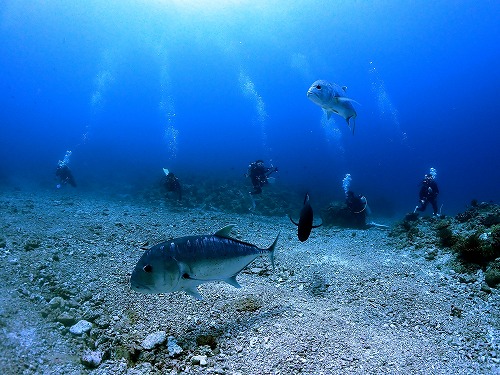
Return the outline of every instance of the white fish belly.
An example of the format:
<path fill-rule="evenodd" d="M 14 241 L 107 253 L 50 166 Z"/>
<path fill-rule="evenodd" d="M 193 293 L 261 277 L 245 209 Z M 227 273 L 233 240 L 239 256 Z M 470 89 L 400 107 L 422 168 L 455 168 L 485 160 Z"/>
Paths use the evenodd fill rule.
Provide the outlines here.
<path fill-rule="evenodd" d="M 225 280 L 235 275 L 259 256 L 259 254 L 252 254 L 227 259 L 229 258 L 210 259 L 194 261 L 187 264 L 186 265 L 188 269 L 186 271 L 190 278 L 201 280 Z"/>

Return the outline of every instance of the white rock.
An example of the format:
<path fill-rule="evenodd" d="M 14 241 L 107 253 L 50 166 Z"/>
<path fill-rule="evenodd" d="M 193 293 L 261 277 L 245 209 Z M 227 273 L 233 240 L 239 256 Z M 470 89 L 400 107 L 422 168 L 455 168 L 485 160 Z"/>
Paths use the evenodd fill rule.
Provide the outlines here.
<path fill-rule="evenodd" d="M 70 333 L 74 334 L 75 335 L 81 335 L 84 333 L 89 332 L 92 327 L 92 323 L 85 320 L 81 320 L 74 325 L 70 327 Z"/>
<path fill-rule="evenodd" d="M 175 338 L 173 336 L 169 336 L 168 339 L 168 349 L 169 355 L 170 357 L 174 357 L 180 354 L 183 350 L 177 343 Z"/>
<path fill-rule="evenodd" d="M 82 356 L 81 359 L 82 364 L 87 367 L 91 368 L 95 368 L 99 366 L 101 364 L 103 356 L 103 352 L 99 351 L 94 351 L 86 350 Z"/>
<path fill-rule="evenodd" d="M 167 335 L 165 331 L 158 331 L 148 335 L 143 341 L 141 345 L 144 349 L 149 350 L 165 342 L 167 338 Z"/>

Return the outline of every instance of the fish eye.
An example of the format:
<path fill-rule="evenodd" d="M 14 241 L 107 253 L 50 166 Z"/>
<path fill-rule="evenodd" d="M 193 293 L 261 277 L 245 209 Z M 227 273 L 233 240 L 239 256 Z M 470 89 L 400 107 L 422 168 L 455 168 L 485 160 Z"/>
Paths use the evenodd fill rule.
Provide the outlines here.
<path fill-rule="evenodd" d="M 151 273 L 153 269 L 151 265 L 149 264 L 145 265 L 143 268 L 144 272 L 149 273 Z"/>
<path fill-rule="evenodd" d="M 321 90 L 321 85 L 317 85 L 316 88 L 316 89 Z"/>

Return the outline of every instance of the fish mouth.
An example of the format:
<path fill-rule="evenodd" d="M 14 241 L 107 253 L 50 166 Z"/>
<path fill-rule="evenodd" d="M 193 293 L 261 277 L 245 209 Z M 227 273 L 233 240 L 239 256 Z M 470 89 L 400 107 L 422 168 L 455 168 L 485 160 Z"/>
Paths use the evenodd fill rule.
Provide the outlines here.
<path fill-rule="evenodd" d="M 314 91 L 310 90 L 308 90 L 306 96 L 307 94 L 307 97 L 311 99 L 316 98 L 318 98 L 318 96 Z"/>
<path fill-rule="evenodd" d="M 143 293 L 152 293 L 152 291 L 150 287 L 144 284 L 139 283 L 135 281 L 130 280 L 130 286 L 132 290 Z"/>

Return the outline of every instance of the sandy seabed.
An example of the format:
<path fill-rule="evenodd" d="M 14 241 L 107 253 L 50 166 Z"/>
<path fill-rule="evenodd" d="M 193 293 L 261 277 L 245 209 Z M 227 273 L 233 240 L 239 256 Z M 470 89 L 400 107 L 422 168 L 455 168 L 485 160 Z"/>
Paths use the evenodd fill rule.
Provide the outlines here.
<path fill-rule="evenodd" d="M 2 267 L 0 274 L 0 374 L 297 374 L 500 374 L 500 300 L 498 290 L 484 290 L 480 276 L 472 278 L 454 272 L 448 265 L 451 254 L 439 249 L 436 257 L 425 259 L 426 246 L 417 249 L 389 237 L 386 229 L 353 230 L 319 227 L 304 244 L 297 240 L 295 226 L 285 217 L 243 215 L 189 208 L 170 202 L 153 203 L 125 195 L 94 196 L 69 189 L 54 191 L 32 191 L 4 189 L 0 193 L 0 251 Z M 129 275 L 142 252 L 141 247 L 180 236 L 213 233 L 227 224 L 235 224 L 234 237 L 267 248 L 281 231 L 275 255 L 276 270 L 272 270 L 267 258 L 258 259 L 238 276 L 241 290 L 220 282 L 205 284 L 199 288 L 204 299 L 200 302 L 181 292 L 164 295 L 143 295 L 129 289 Z M 147 335 L 162 331 L 183 349 L 180 353 L 169 352 L 167 341 L 161 339 L 152 350 L 142 346 Z M 91 329 L 82 334 L 74 334 L 69 329 L 80 320 L 91 322 Z M 82 364 L 82 356 L 96 356 L 95 368 Z"/>

